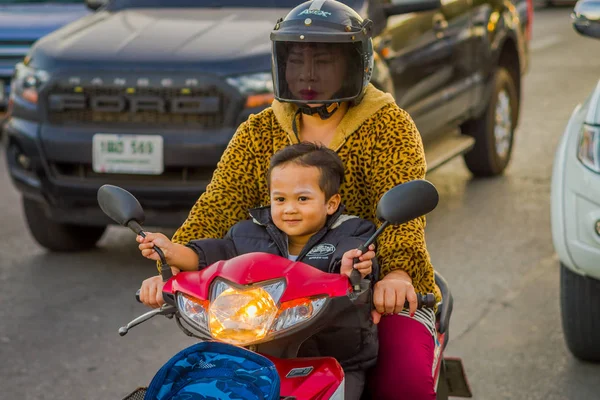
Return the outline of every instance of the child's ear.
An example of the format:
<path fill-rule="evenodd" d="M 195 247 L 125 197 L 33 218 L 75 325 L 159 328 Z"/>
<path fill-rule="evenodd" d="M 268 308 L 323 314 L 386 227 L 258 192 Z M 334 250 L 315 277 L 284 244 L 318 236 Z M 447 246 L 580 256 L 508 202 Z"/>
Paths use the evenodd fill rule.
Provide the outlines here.
<path fill-rule="evenodd" d="M 334 194 L 327 202 L 327 214 L 330 215 L 334 214 L 337 210 L 341 202 L 341 198 L 340 194 Z"/>

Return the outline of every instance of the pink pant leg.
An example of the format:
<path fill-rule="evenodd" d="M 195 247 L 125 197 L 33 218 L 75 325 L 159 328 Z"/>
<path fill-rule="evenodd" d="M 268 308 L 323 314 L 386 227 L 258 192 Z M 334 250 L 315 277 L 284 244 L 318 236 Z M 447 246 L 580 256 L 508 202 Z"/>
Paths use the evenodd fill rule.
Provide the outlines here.
<path fill-rule="evenodd" d="M 432 375 L 432 369 L 434 354 L 434 341 L 430 332 L 423 324 L 409 317 L 398 315 L 383 316 L 378 326 L 379 334 L 379 352 L 377 364 L 369 380 L 373 399 L 382 400 L 435 400 L 434 379 Z"/>

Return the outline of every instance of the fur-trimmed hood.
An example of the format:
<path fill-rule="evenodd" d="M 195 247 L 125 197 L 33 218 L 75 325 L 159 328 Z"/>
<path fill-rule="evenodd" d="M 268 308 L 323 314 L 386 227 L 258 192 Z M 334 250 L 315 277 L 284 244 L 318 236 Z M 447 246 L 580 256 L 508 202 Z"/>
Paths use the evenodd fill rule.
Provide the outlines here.
<path fill-rule="evenodd" d="M 362 100 L 358 105 L 350 107 L 337 128 L 333 139 L 329 147 L 337 150 L 345 141 L 352 134 L 369 118 L 385 106 L 396 101 L 391 94 L 383 92 L 369 84 Z M 272 109 L 276 119 L 282 128 L 289 136 L 291 143 L 297 143 L 298 141 L 292 129 L 292 123 L 297 111 L 298 107 L 291 103 L 284 103 L 274 100 L 272 104 Z"/>

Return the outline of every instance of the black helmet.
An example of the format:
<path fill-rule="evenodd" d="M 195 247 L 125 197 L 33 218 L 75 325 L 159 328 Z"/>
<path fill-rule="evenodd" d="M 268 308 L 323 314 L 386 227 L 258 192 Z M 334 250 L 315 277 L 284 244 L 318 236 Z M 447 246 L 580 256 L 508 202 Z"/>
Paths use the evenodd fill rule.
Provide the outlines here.
<path fill-rule="evenodd" d="M 324 119 L 330 117 L 337 109 L 342 101 L 356 104 L 360 102 L 370 81 L 373 68 L 373 46 L 371 36 L 372 21 L 363 19 L 352 8 L 335 0 L 312 0 L 297 6 L 283 19 L 279 20 L 271 34 L 272 48 L 272 67 L 275 97 L 278 101 L 295 103 L 300 107 L 300 111 L 311 115 L 317 113 Z M 320 104 L 323 106 L 310 108 L 308 104 Z"/>

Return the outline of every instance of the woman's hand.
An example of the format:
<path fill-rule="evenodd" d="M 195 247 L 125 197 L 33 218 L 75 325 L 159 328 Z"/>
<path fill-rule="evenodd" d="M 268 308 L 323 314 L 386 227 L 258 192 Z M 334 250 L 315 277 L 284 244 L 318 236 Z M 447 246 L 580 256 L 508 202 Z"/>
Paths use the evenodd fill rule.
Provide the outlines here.
<path fill-rule="evenodd" d="M 412 280 L 408 274 L 404 271 L 399 270 L 388 273 L 383 279 L 376 283 L 373 298 L 375 308 L 372 312 L 373 323 L 377 324 L 383 314 L 399 313 L 403 310 L 405 301 L 409 302 L 410 315 L 413 316 L 417 309 L 417 296 L 412 284 Z"/>
<path fill-rule="evenodd" d="M 140 289 L 140 301 L 147 306 L 153 308 L 157 308 L 161 306 L 165 303 L 162 294 L 162 290 L 164 283 L 161 276 L 153 276 L 143 281 L 142 285 Z"/>
<path fill-rule="evenodd" d="M 341 261 L 340 274 L 346 275 L 350 277 L 352 270 L 355 269 L 361 273 L 361 277 L 363 278 L 372 272 L 372 260 L 375 256 L 375 246 L 370 244 L 368 251 L 363 254 L 360 250 L 356 249 L 350 250 L 344 253 Z M 359 258 L 360 262 L 354 265 L 354 257 Z"/>

